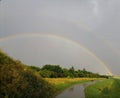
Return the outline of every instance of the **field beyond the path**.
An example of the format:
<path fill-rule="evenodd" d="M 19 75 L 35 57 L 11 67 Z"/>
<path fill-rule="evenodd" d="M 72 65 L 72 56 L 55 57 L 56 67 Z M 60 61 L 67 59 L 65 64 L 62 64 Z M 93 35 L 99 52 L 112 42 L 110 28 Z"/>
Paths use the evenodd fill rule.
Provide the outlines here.
<path fill-rule="evenodd" d="M 71 86 L 75 84 L 78 84 L 86 82 L 95 80 L 99 80 L 103 78 L 45 78 L 45 80 L 54 85 L 56 89 L 60 92 Z"/>

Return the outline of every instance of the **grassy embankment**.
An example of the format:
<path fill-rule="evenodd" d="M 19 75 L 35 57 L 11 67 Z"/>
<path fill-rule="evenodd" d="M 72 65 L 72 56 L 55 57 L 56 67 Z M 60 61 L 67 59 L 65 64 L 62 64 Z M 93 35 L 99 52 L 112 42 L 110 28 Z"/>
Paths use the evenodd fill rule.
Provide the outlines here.
<path fill-rule="evenodd" d="M 33 70 L 32 70 L 25 65 L 23 64 L 19 61 L 15 60 L 0 50 L 0 98 L 53 98 L 55 97 L 54 93 L 56 93 L 56 89 L 49 83 L 44 80 L 38 73 Z"/>
<path fill-rule="evenodd" d="M 75 84 L 77 84 L 87 82 L 93 80 L 97 80 L 101 78 L 45 78 L 45 80 L 54 85 L 57 90 L 57 93 L 59 93 L 63 91 L 67 88 Z"/>
<path fill-rule="evenodd" d="M 119 98 L 120 96 L 120 79 L 105 79 L 107 80 L 100 81 L 92 85 L 88 86 L 85 90 L 85 92 L 86 98 Z"/>

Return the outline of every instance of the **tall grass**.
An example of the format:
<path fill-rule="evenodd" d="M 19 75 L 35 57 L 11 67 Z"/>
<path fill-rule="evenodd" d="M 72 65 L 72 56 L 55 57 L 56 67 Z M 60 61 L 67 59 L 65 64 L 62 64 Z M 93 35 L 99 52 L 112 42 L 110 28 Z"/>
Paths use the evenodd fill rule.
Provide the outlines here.
<path fill-rule="evenodd" d="M 60 92 L 69 87 L 72 85 L 85 82 L 92 80 L 96 80 L 96 78 L 45 78 L 45 80 L 54 85 L 58 92 Z M 97 77 L 97 79 L 98 79 L 98 78 Z"/>

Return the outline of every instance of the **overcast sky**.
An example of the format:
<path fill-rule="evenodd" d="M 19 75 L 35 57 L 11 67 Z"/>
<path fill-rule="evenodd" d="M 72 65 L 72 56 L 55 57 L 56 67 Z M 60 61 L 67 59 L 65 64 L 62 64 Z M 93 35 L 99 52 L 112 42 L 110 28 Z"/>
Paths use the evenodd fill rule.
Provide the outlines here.
<path fill-rule="evenodd" d="M 3 39 L 10 36 L 16 35 L 16 38 L 12 38 L 8 40 L 0 41 L 0 48 L 5 51 L 13 57 L 22 61 L 27 64 L 41 66 L 45 64 L 59 64 L 65 67 L 74 66 L 77 68 L 85 68 L 92 71 L 104 74 L 106 71 L 102 65 L 101 62 L 106 64 L 109 69 L 115 74 L 120 74 L 120 43 L 119 45 L 120 39 L 120 0 L 0 0 L 0 38 Z M 32 34 L 36 35 L 36 36 L 28 36 Z M 45 34 L 43 37 L 41 34 Z M 25 34 L 25 36 L 21 36 Z M 37 36 L 37 35 L 41 35 L 41 36 Z"/>

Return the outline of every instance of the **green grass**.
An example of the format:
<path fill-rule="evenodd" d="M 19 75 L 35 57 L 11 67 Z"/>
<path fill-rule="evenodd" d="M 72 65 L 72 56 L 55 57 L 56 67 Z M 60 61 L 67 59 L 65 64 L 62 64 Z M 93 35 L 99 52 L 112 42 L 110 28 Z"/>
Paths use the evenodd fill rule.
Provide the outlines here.
<path fill-rule="evenodd" d="M 88 82 L 92 80 L 100 80 L 103 78 L 45 78 L 45 80 L 54 85 L 57 91 L 56 90 L 56 95 L 62 92 L 66 89 L 73 85 L 83 83 Z"/>
<path fill-rule="evenodd" d="M 105 79 L 107 80 L 103 80 L 96 83 L 87 87 L 85 90 L 85 92 L 86 98 L 119 98 L 120 96 L 120 79 Z"/>
<path fill-rule="evenodd" d="M 62 91 L 63 91 L 67 88 L 73 85 L 82 83 L 90 81 L 91 80 L 83 80 L 79 81 L 69 82 L 69 81 L 63 84 L 59 84 L 55 85 L 56 89 L 61 92 Z"/>

